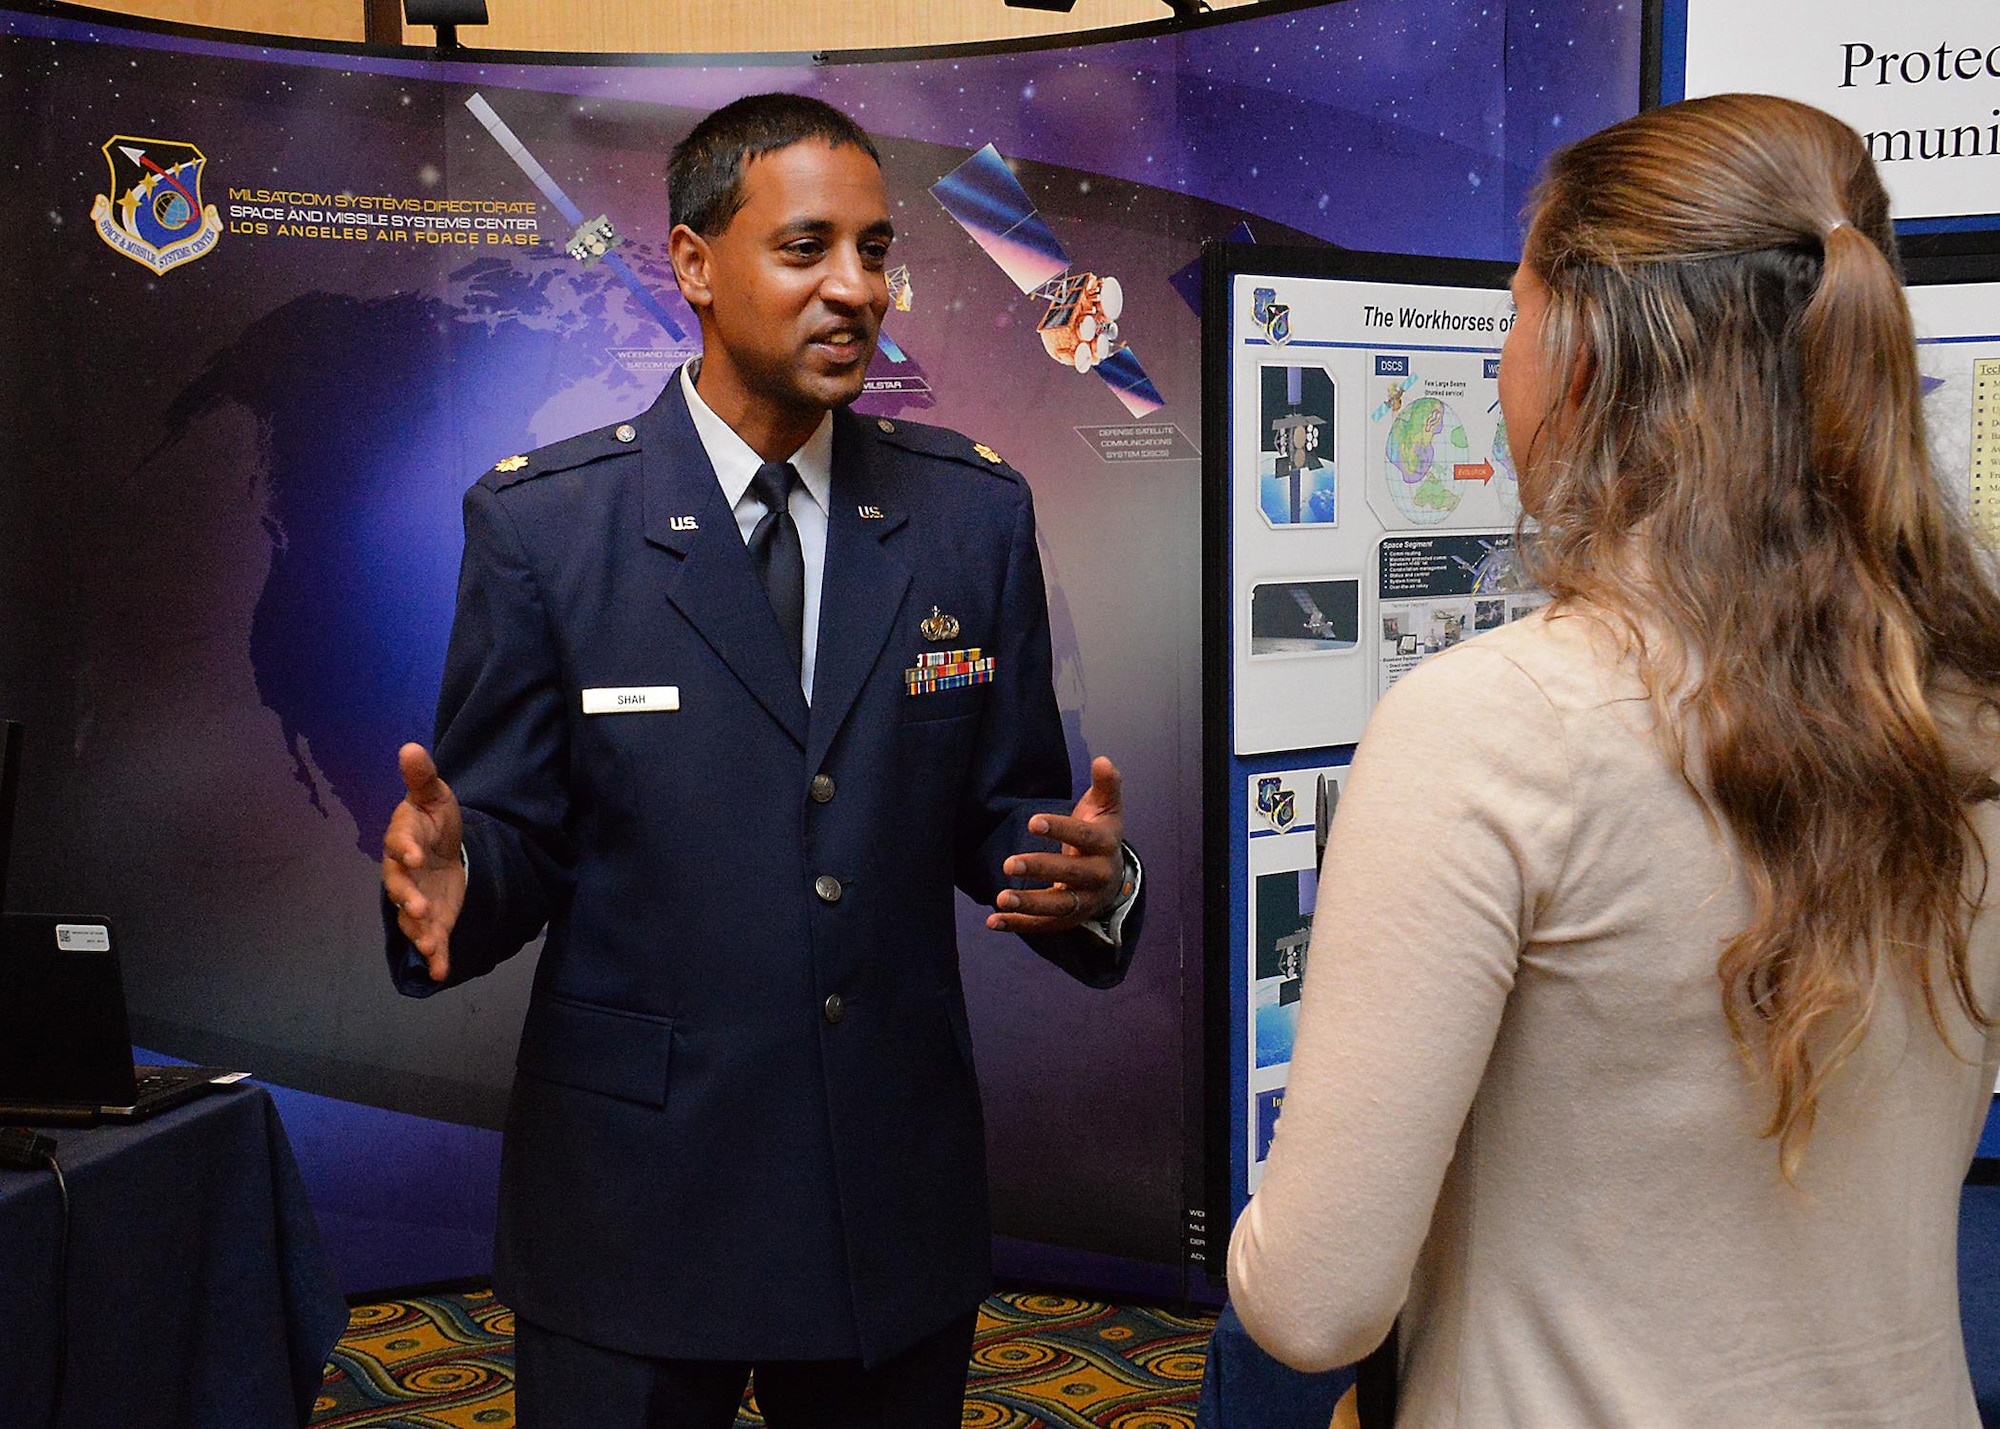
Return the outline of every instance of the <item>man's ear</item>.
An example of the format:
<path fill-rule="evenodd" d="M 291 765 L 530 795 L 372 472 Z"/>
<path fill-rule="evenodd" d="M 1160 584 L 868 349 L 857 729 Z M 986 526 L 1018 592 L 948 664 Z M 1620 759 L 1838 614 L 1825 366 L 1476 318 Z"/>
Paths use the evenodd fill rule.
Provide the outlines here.
<path fill-rule="evenodd" d="M 668 241 L 670 258 L 679 291 L 692 309 L 699 313 L 707 308 L 713 301 L 713 256 L 708 242 L 685 224 L 678 224 L 671 230 Z"/>

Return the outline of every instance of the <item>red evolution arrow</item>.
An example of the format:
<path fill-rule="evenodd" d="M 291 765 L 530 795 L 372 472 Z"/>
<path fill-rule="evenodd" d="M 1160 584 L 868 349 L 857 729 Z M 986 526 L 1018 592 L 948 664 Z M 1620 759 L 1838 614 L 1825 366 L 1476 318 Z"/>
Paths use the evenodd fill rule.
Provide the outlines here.
<path fill-rule="evenodd" d="M 1490 461 L 1483 461 L 1477 465 L 1467 464 L 1454 464 L 1454 479 L 1458 481 L 1476 481 L 1489 483 L 1495 471 Z"/>
<path fill-rule="evenodd" d="M 172 173 L 162 168 L 144 154 L 142 149 L 121 145 L 120 150 L 136 163 L 149 170 L 180 193 L 189 205 L 192 212 L 198 220 L 201 215 L 201 207 L 195 198 Z"/>

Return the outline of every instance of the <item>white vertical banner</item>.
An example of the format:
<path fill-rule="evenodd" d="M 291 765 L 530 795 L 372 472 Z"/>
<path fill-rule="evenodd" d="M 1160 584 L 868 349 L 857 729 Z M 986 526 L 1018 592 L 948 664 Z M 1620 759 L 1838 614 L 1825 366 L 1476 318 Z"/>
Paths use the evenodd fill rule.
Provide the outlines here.
<path fill-rule="evenodd" d="M 1871 0 L 1685 0 L 1685 97 L 1732 92 L 1770 93 L 1802 101 L 1835 114 L 1860 132 L 1877 162 L 1898 219 L 2000 214 L 2000 5 L 1988 0 L 1902 0 L 1890 7 Z"/>

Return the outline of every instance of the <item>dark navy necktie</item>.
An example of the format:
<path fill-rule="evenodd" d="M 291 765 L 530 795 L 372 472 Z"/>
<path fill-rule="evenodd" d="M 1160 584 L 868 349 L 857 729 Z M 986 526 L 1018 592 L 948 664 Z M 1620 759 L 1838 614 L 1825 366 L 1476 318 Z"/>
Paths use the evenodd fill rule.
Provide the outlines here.
<path fill-rule="evenodd" d="M 759 467 L 749 487 L 767 510 L 752 531 L 747 548 L 788 645 L 794 667 L 802 665 L 804 605 L 804 562 L 799 532 L 787 506 L 790 494 L 800 477 L 790 463 L 765 463 Z"/>

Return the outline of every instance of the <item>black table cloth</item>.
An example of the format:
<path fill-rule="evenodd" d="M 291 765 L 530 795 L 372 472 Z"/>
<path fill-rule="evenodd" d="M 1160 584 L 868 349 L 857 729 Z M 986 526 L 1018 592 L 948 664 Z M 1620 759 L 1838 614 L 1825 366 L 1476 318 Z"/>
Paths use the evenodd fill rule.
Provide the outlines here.
<path fill-rule="evenodd" d="M 135 1126 L 41 1129 L 55 1138 L 72 1205 L 67 1302 L 68 1358 L 59 1429 L 269 1429 L 306 1423 L 320 1386 L 324 1364 L 347 1318 L 276 1109 L 264 1089 L 242 1083 Z M 42 1429 L 48 1425 L 56 1351 L 58 1198 L 54 1177 L 47 1170 L 0 1169 L 0 1429 Z"/>

